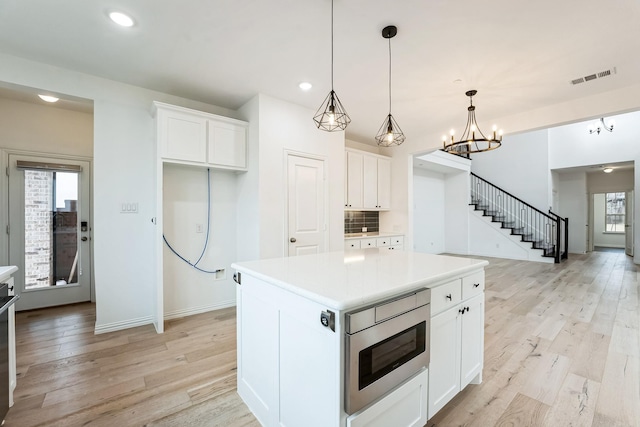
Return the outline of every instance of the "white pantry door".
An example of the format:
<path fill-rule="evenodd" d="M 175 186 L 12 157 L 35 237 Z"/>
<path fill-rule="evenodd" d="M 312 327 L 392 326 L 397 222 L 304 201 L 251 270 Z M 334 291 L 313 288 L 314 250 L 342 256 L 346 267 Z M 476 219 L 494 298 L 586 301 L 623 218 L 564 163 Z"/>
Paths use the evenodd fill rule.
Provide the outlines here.
<path fill-rule="evenodd" d="M 287 236 L 288 242 L 288 256 L 320 253 L 325 251 L 325 236 L 326 232 L 325 215 L 325 190 L 324 161 L 322 160 L 290 154 L 287 157 L 287 180 L 288 232 Z"/>

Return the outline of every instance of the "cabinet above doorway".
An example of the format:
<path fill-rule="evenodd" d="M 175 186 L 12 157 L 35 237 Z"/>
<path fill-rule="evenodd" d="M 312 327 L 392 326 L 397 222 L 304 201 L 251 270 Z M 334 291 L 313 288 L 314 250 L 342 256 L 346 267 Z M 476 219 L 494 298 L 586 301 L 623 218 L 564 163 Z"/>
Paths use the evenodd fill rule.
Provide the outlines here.
<path fill-rule="evenodd" d="M 242 121 L 154 101 L 154 109 L 157 115 L 157 124 L 158 152 L 163 161 L 167 162 L 241 171 L 247 171 L 247 135 L 248 123 Z"/>
<path fill-rule="evenodd" d="M 345 200 L 344 206 L 346 210 L 389 210 L 391 203 L 390 197 L 391 189 L 391 158 L 352 149 L 346 149 L 345 156 L 345 186 L 344 190 Z"/>

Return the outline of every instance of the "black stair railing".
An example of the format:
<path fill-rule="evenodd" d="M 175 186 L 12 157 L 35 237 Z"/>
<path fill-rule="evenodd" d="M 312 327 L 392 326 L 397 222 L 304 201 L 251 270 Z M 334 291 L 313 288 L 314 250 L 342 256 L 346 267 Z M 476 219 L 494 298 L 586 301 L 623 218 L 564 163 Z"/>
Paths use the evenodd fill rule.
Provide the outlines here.
<path fill-rule="evenodd" d="M 569 220 L 568 218 L 564 218 L 553 212 L 549 209 L 549 214 L 555 217 L 558 221 L 557 233 L 556 240 L 560 242 L 560 251 L 559 255 L 562 260 L 568 258 L 568 232 Z M 555 262 L 559 262 L 558 258 Z"/>
<path fill-rule="evenodd" d="M 521 236 L 521 240 L 532 244 L 533 248 L 542 250 L 545 257 L 553 257 L 556 263 L 567 258 L 568 226 L 568 219 L 552 213 L 547 214 L 478 176 L 471 172 L 471 203 L 478 210 L 484 211 L 484 215 L 492 217 L 492 221 L 502 223 L 502 228 L 511 229 L 511 234 Z"/>

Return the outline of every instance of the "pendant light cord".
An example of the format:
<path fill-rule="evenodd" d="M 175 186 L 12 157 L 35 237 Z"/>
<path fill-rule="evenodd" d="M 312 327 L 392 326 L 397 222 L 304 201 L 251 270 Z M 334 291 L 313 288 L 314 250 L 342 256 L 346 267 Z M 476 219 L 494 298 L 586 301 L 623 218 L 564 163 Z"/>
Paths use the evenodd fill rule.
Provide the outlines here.
<path fill-rule="evenodd" d="M 389 43 L 389 113 L 391 116 L 391 67 L 391 38 L 388 39 Z"/>
<path fill-rule="evenodd" d="M 333 92 L 334 88 L 334 0 L 332 0 L 331 3 L 331 89 Z"/>

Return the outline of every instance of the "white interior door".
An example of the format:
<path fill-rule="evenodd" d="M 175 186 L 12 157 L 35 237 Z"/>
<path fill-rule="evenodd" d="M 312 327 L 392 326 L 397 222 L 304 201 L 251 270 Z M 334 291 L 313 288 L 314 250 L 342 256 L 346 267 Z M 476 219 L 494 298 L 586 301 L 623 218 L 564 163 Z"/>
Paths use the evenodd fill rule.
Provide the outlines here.
<path fill-rule="evenodd" d="M 325 219 L 325 192 L 324 161 L 290 154 L 287 158 L 287 173 L 288 245 L 288 256 L 320 253 L 325 251 L 326 228 Z"/>
<path fill-rule="evenodd" d="M 625 251 L 626 255 L 634 257 L 634 229 L 633 225 L 634 209 L 634 190 L 626 191 L 625 200 Z"/>
<path fill-rule="evenodd" d="M 9 264 L 18 266 L 19 270 L 14 276 L 16 288 L 21 295 L 16 304 L 17 311 L 87 301 L 91 301 L 90 184 L 90 165 L 88 161 L 71 160 L 9 154 Z"/>

